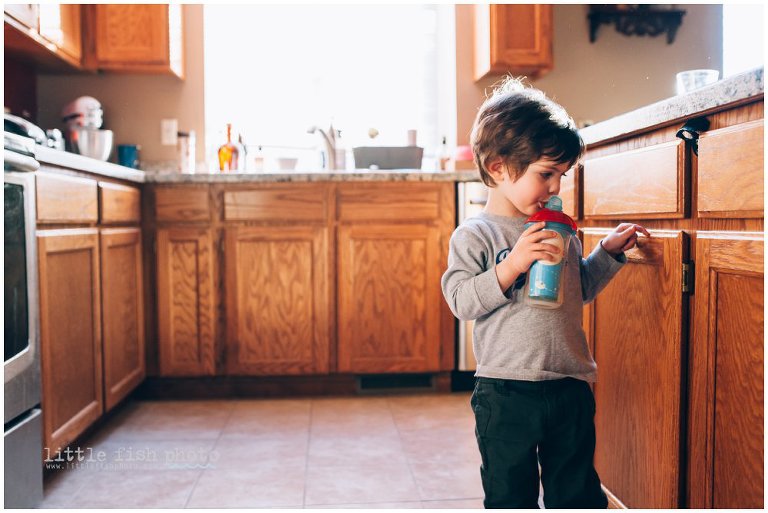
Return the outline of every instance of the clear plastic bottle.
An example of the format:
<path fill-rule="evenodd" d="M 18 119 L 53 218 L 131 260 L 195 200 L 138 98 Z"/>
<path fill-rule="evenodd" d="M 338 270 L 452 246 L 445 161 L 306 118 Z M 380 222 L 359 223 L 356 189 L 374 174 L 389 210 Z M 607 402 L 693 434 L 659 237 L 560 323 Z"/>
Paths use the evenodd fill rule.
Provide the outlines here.
<path fill-rule="evenodd" d="M 540 260 L 533 263 L 528 272 L 524 289 L 525 293 L 525 302 L 531 306 L 548 309 L 559 308 L 563 302 L 563 284 L 565 275 L 562 271 L 566 261 L 571 238 L 576 233 L 577 227 L 576 223 L 562 211 L 562 199 L 558 196 L 552 196 L 543 209 L 532 216 L 526 221 L 525 228 L 542 221 L 546 222 L 544 229 L 554 231 L 556 236 L 540 241 L 560 248 L 561 252 L 555 262 Z"/>
<path fill-rule="evenodd" d="M 346 169 L 346 149 L 341 136 L 341 130 L 336 130 L 335 137 L 334 152 L 335 150 L 335 169 L 340 170 Z"/>

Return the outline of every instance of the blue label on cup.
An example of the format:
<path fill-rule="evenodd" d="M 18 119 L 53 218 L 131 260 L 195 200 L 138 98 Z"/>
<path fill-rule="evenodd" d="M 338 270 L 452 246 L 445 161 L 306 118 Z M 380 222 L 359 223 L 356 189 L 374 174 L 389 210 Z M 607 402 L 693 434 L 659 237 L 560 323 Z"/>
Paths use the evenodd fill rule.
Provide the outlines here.
<path fill-rule="evenodd" d="M 527 293 L 530 298 L 554 302 L 558 301 L 561 283 L 561 273 L 563 265 L 563 260 L 567 248 L 565 242 L 564 236 L 558 229 L 556 236 L 540 241 L 557 247 L 561 250 L 555 261 L 541 260 L 534 262 L 529 271 L 530 276 Z M 544 229 L 553 230 L 552 226 L 548 225 Z"/>

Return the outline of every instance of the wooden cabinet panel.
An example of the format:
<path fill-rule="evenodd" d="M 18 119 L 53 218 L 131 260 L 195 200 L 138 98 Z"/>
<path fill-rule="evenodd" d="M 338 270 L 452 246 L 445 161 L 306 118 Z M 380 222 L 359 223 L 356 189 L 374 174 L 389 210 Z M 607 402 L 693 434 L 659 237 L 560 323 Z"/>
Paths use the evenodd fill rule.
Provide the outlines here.
<path fill-rule="evenodd" d="M 764 167 L 763 161 L 764 147 L 764 121 L 761 119 L 701 134 L 699 141 L 697 210 L 700 217 L 725 217 L 760 218 L 764 216 L 764 181 L 763 177 Z"/>
<path fill-rule="evenodd" d="M 109 410 L 130 393 L 145 377 L 145 354 L 141 236 L 140 228 L 127 228 L 125 229 L 102 229 L 101 234 L 101 269 L 103 329 L 104 391 L 105 409 Z"/>
<path fill-rule="evenodd" d="M 680 140 L 588 160 L 584 164 L 584 218 L 622 218 L 630 216 L 637 219 L 660 218 L 685 218 L 685 183 L 688 166 L 685 144 Z"/>
<path fill-rule="evenodd" d="M 186 376 L 211 375 L 215 373 L 214 338 L 215 334 L 214 259 L 211 230 L 173 228 L 157 230 L 158 327 L 160 362 L 160 375 L 165 376 Z"/>
<path fill-rule="evenodd" d="M 210 221 L 210 211 L 209 192 L 207 187 L 160 187 L 155 190 L 155 201 L 156 217 L 158 221 Z"/>
<path fill-rule="evenodd" d="M 604 486 L 629 508 L 679 508 L 681 430 L 683 338 L 682 325 L 685 313 L 682 290 L 682 262 L 687 256 L 686 234 L 678 231 L 652 231 L 652 238 L 640 238 L 637 247 L 627 252 L 628 264 L 585 310 L 585 330 L 590 341 L 599 370 L 599 377 L 594 389 L 597 407 L 595 422 L 597 440 L 595 465 Z M 587 255 L 610 230 L 594 228 L 584 228 L 584 251 Z"/>
<path fill-rule="evenodd" d="M 39 267 L 42 382 L 42 407 L 44 419 L 44 442 L 52 453 L 71 442 L 100 417 L 103 411 L 100 292 L 99 275 L 99 242 L 98 229 L 41 230 L 37 232 Z"/>
<path fill-rule="evenodd" d="M 488 76 L 509 73 L 537 78 L 551 70 L 553 66 L 552 38 L 553 34 L 553 13 L 551 5 L 533 4 L 520 4 L 488 5 L 474 4 L 475 52 L 474 73 L 476 81 Z"/>
<path fill-rule="evenodd" d="M 135 187 L 121 185 L 105 182 L 99 182 L 98 187 L 100 202 L 100 222 L 104 224 L 115 223 L 136 223 L 140 222 L 141 216 L 140 212 L 141 208 L 141 194 L 139 189 Z"/>
<path fill-rule="evenodd" d="M 691 348 L 691 374 L 689 446 L 689 506 L 695 508 L 764 508 L 764 502 L 764 378 L 764 237 L 762 233 L 708 232 L 699 231 L 696 242 L 696 305 Z"/>
<path fill-rule="evenodd" d="M 329 369 L 329 318 L 331 299 L 329 288 L 328 249 L 328 229 L 323 227 L 292 227 L 280 226 L 259 228 L 236 227 L 228 228 L 226 237 L 227 337 L 226 369 L 228 374 L 270 375 L 327 373 Z"/>
<path fill-rule="evenodd" d="M 421 225 L 341 225 L 338 234 L 338 371 L 343 372 L 369 373 L 404 372 L 423 372 L 440 370 L 440 317 L 442 298 L 440 286 L 440 273 L 444 266 L 441 260 L 441 240 L 439 228 Z"/>
<path fill-rule="evenodd" d="M 39 4 L 4 4 L 4 13 L 10 16 L 28 28 L 38 31 L 38 18 L 40 6 Z"/>
<path fill-rule="evenodd" d="M 97 181 L 89 179 L 39 171 L 36 174 L 37 202 L 37 219 L 39 223 L 95 223 L 98 219 L 98 208 Z"/>
<path fill-rule="evenodd" d="M 440 208 L 441 184 L 411 184 L 406 188 L 400 184 L 379 183 L 375 184 L 344 184 L 339 186 L 337 200 L 338 220 L 343 221 L 384 221 L 407 220 L 426 220 L 437 219 L 440 215 Z"/>
<path fill-rule="evenodd" d="M 183 39 L 181 6 L 177 4 L 98 4 L 93 6 L 92 19 L 94 38 L 95 65 L 101 69 L 116 71 L 141 72 L 167 72 L 183 78 Z"/>
<path fill-rule="evenodd" d="M 39 16 L 39 31 L 40 35 L 55 46 L 55 51 L 65 53 L 72 59 L 77 62 L 81 61 L 82 57 L 81 4 L 41 4 Z"/>
<path fill-rule="evenodd" d="M 317 221 L 324 222 L 328 217 L 327 192 L 325 187 L 314 184 L 292 184 L 282 188 L 263 188 L 256 190 L 224 191 L 224 220 L 229 221 Z"/>

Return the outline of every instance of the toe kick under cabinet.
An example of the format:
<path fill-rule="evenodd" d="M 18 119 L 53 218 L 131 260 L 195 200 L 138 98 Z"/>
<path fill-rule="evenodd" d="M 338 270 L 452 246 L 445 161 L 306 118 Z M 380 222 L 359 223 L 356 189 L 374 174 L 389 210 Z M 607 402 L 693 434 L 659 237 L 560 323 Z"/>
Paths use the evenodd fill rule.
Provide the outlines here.
<path fill-rule="evenodd" d="M 156 238 L 157 327 L 158 335 L 156 377 L 326 375 L 331 374 L 430 373 L 452 370 L 454 357 L 454 323 L 440 292 L 440 275 L 447 257 L 448 240 L 455 224 L 454 182 L 365 182 L 359 183 L 317 182 L 309 183 L 283 183 L 154 185 L 150 190 Z"/>
<path fill-rule="evenodd" d="M 683 120 L 650 129 L 628 138 L 590 144 L 577 180 L 582 196 L 577 209 L 585 255 L 619 222 L 639 222 L 651 231 L 652 239 L 640 238 L 637 247 L 627 253 L 628 264 L 584 312 L 584 328 L 599 369 L 599 380 L 594 386 L 597 408 L 595 418 L 597 442 L 595 465 L 614 506 L 634 508 L 763 508 L 763 456 L 763 273 L 763 96 L 750 103 L 706 113 L 711 125 L 699 138 L 697 154 L 675 135 Z"/>
<path fill-rule="evenodd" d="M 36 174 L 37 234 L 39 269 L 42 387 L 42 404 L 45 446 L 50 457 L 76 439 L 93 423 L 125 397 L 145 378 L 143 280 L 140 217 L 140 190 L 136 187 L 62 171 L 58 168 L 44 166 Z"/>

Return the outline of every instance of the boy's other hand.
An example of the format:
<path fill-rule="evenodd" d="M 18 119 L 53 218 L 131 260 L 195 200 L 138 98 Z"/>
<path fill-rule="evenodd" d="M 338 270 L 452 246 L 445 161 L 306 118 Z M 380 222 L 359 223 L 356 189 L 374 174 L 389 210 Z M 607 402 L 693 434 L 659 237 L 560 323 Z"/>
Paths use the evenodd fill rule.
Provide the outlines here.
<path fill-rule="evenodd" d="M 637 242 L 638 232 L 648 237 L 652 236 L 643 226 L 631 223 L 621 223 L 607 236 L 600 242 L 605 251 L 615 257 L 624 252 L 636 246 Z"/>

